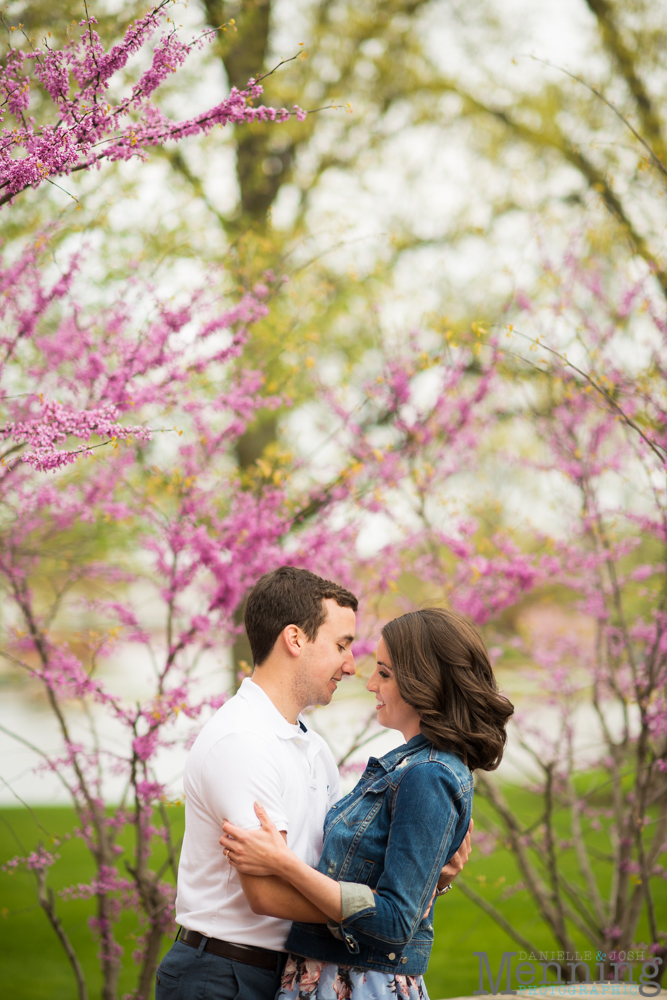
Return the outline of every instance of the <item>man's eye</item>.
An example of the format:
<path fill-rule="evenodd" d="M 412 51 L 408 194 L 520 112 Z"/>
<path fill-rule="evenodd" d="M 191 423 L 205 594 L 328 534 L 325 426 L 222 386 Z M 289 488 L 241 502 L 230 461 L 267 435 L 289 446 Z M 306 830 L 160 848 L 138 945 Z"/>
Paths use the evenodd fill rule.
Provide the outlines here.
<path fill-rule="evenodd" d="M 341 653 L 344 653 L 345 651 L 345 647 L 338 644 L 338 648 Z"/>

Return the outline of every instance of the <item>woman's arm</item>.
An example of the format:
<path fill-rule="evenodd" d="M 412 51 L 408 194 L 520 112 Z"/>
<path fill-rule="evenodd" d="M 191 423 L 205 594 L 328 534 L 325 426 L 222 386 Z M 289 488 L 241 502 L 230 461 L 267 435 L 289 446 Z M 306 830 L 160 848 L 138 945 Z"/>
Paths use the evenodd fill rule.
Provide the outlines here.
<path fill-rule="evenodd" d="M 255 876 L 239 872 L 242 888 L 253 913 L 306 923 L 326 923 L 328 917 L 288 882 L 278 876 Z"/>
<path fill-rule="evenodd" d="M 435 761 L 423 761 L 409 768 L 401 779 L 397 792 L 384 859 L 383 871 L 376 886 L 376 905 L 373 912 L 353 914 L 341 921 L 346 937 L 400 953 L 414 934 L 432 903 L 432 895 L 443 865 L 464 839 L 463 831 L 468 829 L 472 802 L 472 790 L 462 793 L 457 780 L 447 767 Z"/>
<path fill-rule="evenodd" d="M 220 842 L 229 861 L 240 873 L 257 876 L 278 875 L 285 879 L 304 897 L 328 918 L 340 922 L 343 918 L 343 912 L 340 883 L 316 871 L 298 858 L 288 847 L 282 835 L 271 822 L 262 806 L 255 802 L 255 811 L 261 825 L 261 830 L 243 830 L 226 821 L 223 825 L 223 835 Z M 302 919 L 290 913 L 291 919 Z"/>
<path fill-rule="evenodd" d="M 324 922 L 323 914 L 338 923 L 351 920 L 363 910 L 372 925 L 377 926 L 378 913 L 370 914 L 368 900 L 358 898 L 358 890 L 369 892 L 367 887 L 358 887 L 353 883 L 340 883 L 306 865 L 286 845 L 284 833 L 280 833 L 269 819 L 264 808 L 255 802 L 255 811 L 261 824 L 261 830 L 243 830 L 228 822 L 223 823 L 223 836 L 219 839 L 225 854 L 244 879 L 256 875 L 255 883 L 269 882 L 266 876 L 281 876 L 276 882 L 284 884 L 284 878 L 293 886 L 295 895 L 289 899 L 277 888 L 271 902 L 275 909 L 254 911 L 305 922 Z M 393 829 L 392 860 L 400 872 L 403 852 L 410 856 L 414 849 L 414 795 L 420 796 L 425 789 L 415 773 L 398 795 L 405 812 Z M 464 866 L 470 853 L 471 820 L 466 837 L 456 853 L 438 874 L 438 880 L 428 896 L 419 895 L 423 901 L 415 923 L 427 916 L 433 902 L 435 889 L 448 885 Z M 392 890 L 394 879 L 386 869 L 375 895 L 374 902 L 396 928 L 397 933 L 401 935 L 407 904 L 399 917 Z M 451 824 L 456 815 L 453 809 L 449 817 L 448 829 L 438 834 L 434 823 L 434 844 L 424 844 L 418 854 L 420 866 L 426 862 L 421 879 L 412 888 L 423 892 L 430 881 L 433 851 L 444 848 L 442 837 L 450 842 L 453 835 Z M 313 905 L 320 914 L 319 920 L 299 916 L 301 906 Z M 441 795 L 453 805 L 444 788 L 438 788 Z M 439 785 L 432 774 L 430 784 Z M 385 900 L 379 898 L 384 892 L 389 898 Z M 254 910 L 253 901 L 247 891 L 250 904 Z M 426 775 L 420 771 L 419 778 Z"/>

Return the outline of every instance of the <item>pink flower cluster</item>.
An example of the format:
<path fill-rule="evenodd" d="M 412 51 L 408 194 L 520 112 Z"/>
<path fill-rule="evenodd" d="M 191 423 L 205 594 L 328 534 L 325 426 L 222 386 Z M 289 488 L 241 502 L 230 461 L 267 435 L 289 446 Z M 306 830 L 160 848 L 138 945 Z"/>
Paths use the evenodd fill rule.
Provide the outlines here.
<path fill-rule="evenodd" d="M 252 104 L 262 95 L 262 84 L 251 78 L 245 91 L 233 87 L 228 98 L 206 111 L 182 122 L 169 119 L 153 101 L 153 94 L 167 78 L 177 72 L 189 54 L 216 36 L 212 30 L 191 42 L 183 43 L 169 23 L 170 0 L 163 0 L 126 29 L 123 40 L 106 51 L 95 28 L 96 19 L 90 15 L 79 23 L 79 35 L 57 51 L 45 44 L 30 51 L 11 47 L 0 72 L 0 94 L 4 95 L 4 108 L 0 108 L 0 123 L 9 114 L 15 121 L 3 125 L 0 146 L 0 206 L 28 187 L 37 187 L 46 180 L 99 165 L 103 160 L 126 160 L 135 156 L 144 157 L 149 147 L 210 132 L 214 127 L 258 121 L 286 122 L 292 115 L 301 121 L 307 113 L 295 105 L 292 111 Z M 119 100 L 114 97 L 114 79 L 126 69 L 130 58 L 145 49 L 159 31 L 164 32 L 153 46 L 150 65 L 135 82 L 128 96 Z M 47 100 L 53 105 L 50 123 L 41 113 L 39 126 L 30 114 L 31 99 L 39 93 L 36 102 Z"/>
<path fill-rule="evenodd" d="M 46 871 L 56 863 L 61 855 L 51 853 L 47 851 L 40 845 L 37 849 L 25 857 L 16 856 L 9 860 L 2 866 L 2 870 L 8 872 L 13 872 L 24 866 L 27 870 L 42 873 Z"/>
<path fill-rule="evenodd" d="M 28 246 L 17 263 L 1 269 L 0 286 L 6 291 L 0 303 L 0 315 L 7 323 L 0 341 L 5 350 L 5 363 L 0 365 L 0 377 L 9 373 L 9 366 L 24 363 L 24 355 L 35 342 L 41 355 L 43 378 L 35 368 L 25 383 L 26 392 L 8 393 L 10 417 L 0 429 L 0 441 L 11 442 L 4 454 L 0 453 L 0 477 L 20 460 L 38 471 L 55 471 L 93 453 L 93 449 L 107 445 L 117 450 L 132 443 L 144 445 L 152 440 L 154 430 L 144 425 L 124 424 L 119 418 L 125 413 L 158 404 L 162 407 L 179 398 L 179 390 L 188 378 L 226 364 L 239 356 L 251 325 L 266 315 L 266 284 L 244 295 L 234 307 L 223 309 L 197 292 L 179 310 L 157 302 L 157 313 L 141 337 L 137 337 L 128 296 L 124 295 L 102 315 L 106 333 L 95 341 L 96 317 L 83 317 L 75 303 L 54 329 L 39 329 L 43 315 L 57 302 L 67 302 L 78 264 L 75 258 L 66 272 L 52 287 L 44 283 L 40 271 L 40 255 L 47 236 Z M 236 378 L 218 404 L 231 418 L 217 430 L 211 442 L 241 433 L 257 408 L 257 392 L 264 381 L 260 373 L 245 371 Z M 197 316 L 200 325 L 195 351 L 191 351 L 187 365 L 182 364 L 184 330 Z M 190 417 L 205 432 L 198 415 L 199 404 L 193 399 L 189 406 Z M 263 404 L 275 407 L 281 404 L 279 397 L 265 397 Z M 136 288 L 136 308 L 141 308 L 141 290 Z M 129 511 L 117 507 L 115 515 L 121 517 Z M 176 433 L 173 426 L 159 432 Z M 64 401 L 47 397 L 58 394 Z"/>
<path fill-rule="evenodd" d="M 97 874 L 89 883 L 79 883 L 61 890 L 60 894 L 63 898 L 76 899 L 88 899 L 95 895 L 105 895 L 118 892 L 122 893 L 133 892 L 134 884 L 126 878 L 120 877 L 115 867 L 100 865 Z"/>
<path fill-rule="evenodd" d="M 59 448 L 71 437 L 88 442 L 93 435 L 114 443 L 120 437 L 128 444 L 133 437 L 136 441 L 146 442 L 151 440 L 151 431 L 145 428 L 120 424 L 116 419 L 119 412 L 115 405 L 108 404 L 88 410 L 78 411 L 54 401 L 47 401 L 42 404 L 41 413 L 34 420 L 10 422 L 0 432 L 2 437 L 25 443 L 30 448 L 22 454 L 22 460 L 38 471 L 53 471 L 76 460 L 79 455 L 92 455 L 90 448 L 82 447 L 72 450 Z"/>

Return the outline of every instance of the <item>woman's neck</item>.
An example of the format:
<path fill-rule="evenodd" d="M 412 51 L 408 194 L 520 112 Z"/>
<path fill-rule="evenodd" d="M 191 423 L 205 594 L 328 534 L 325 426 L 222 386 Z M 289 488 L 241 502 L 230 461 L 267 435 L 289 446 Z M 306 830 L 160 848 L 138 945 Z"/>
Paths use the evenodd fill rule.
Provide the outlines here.
<path fill-rule="evenodd" d="M 419 720 L 401 730 L 406 744 L 414 737 L 421 734 L 421 724 Z"/>

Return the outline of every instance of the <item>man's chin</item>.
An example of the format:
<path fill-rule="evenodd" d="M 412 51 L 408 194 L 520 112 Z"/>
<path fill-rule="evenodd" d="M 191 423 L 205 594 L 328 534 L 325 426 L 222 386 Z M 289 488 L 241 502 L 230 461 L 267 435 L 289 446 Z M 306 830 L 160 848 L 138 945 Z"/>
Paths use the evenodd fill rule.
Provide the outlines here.
<path fill-rule="evenodd" d="M 335 689 L 332 691 L 327 689 L 326 691 L 321 692 L 318 698 L 316 703 L 321 706 L 327 705 L 331 703 Z"/>

